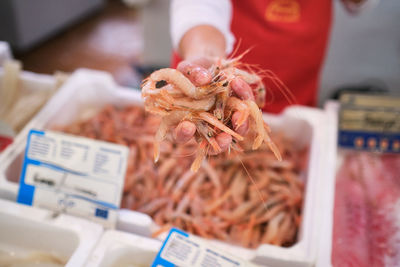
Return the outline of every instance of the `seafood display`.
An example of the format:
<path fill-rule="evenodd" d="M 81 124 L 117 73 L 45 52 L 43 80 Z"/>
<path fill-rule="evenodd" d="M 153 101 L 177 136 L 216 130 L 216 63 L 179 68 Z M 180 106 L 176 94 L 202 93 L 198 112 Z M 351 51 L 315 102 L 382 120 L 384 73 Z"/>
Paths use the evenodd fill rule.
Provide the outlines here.
<path fill-rule="evenodd" d="M 264 103 L 265 95 L 265 88 L 260 77 L 248 66 L 240 63 L 241 56 L 231 59 L 219 60 L 209 68 L 209 74 L 199 74 L 194 71 L 188 71 L 183 68 L 179 70 L 167 68 L 154 71 L 142 84 L 142 95 L 145 100 L 145 107 L 146 111 L 162 116 L 162 120 L 155 136 L 154 153 L 154 159 L 157 163 L 160 156 L 160 144 L 166 137 L 168 131 L 182 121 L 189 121 L 194 123 L 196 127 L 196 139 L 199 144 L 196 156 L 190 169 L 197 171 L 200 167 L 202 160 L 207 156 L 207 152 L 219 153 L 222 151 L 216 139 L 219 133 L 223 133 L 230 136 L 234 141 L 229 150 L 241 150 L 237 143 L 246 139 L 251 139 L 237 133 L 236 130 L 243 125 L 249 118 L 251 131 L 255 133 L 252 145 L 253 150 L 259 149 L 263 143 L 267 144 L 270 150 L 274 152 L 277 159 L 282 160 L 278 149 L 270 137 L 270 128 L 263 120 L 260 108 Z M 235 81 L 252 89 L 256 100 L 238 98 L 231 86 Z M 270 72 L 261 72 L 265 75 L 279 85 L 279 79 Z M 198 80 L 199 77 L 210 82 L 199 84 L 191 83 Z M 238 114 L 234 121 L 234 114 Z M 210 77 L 202 77 L 205 75 Z"/>
<path fill-rule="evenodd" d="M 155 236 L 174 226 L 203 237 L 217 239 L 253 249 L 263 243 L 285 246 L 289 246 L 295 243 L 301 219 L 304 185 L 302 177 L 307 156 L 307 150 L 298 151 L 294 149 L 293 142 L 284 138 L 282 134 L 276 133 L 273 138 L 277 144 L 279 154 L 283 157 L 282 161 L 277 160 L 266 144 L 262 144 L 257 150 L 252 150 L 252 141 L 244 141 L 242 145 L 244 151 L 234 150 L 228 155 L 211 156 L 207 161 L 199 161 L 198 172 L 191 172 L 190 167 L 195 160 L 198 145 L 195 140 L 184 144 L 173 143 L 170 138 L 159 144 L 160 155 L 157 164 L 153 161 L 154 135 L 158 130 L 161 118 L 147 113 L 142 107 L 132 106 L 121 108 L 106 106 L 103 110 L 88 120 L 76 122 L 68 126 L 55 128 L 68 133 L 126 145 L 130 150 L 125 180 L 122 207 L 145 213 L 151 216 L 160 227 L 158 231 L 154 232 Z"/>
<path fill-rule="evenodd" d="M 400 266 L 400 157 L 396 155 L 384 155 L 365 152 L 346 153 L 343 163 L 337 175 L 334 215 L 332 254 L 332 266 Z"/>

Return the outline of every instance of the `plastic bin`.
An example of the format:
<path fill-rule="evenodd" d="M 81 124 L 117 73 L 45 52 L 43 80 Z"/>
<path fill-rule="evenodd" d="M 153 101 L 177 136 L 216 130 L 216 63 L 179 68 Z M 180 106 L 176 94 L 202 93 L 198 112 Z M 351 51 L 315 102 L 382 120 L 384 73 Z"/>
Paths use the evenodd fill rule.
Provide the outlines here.
<path fill-rule="evenodd" d="M 90 257 L 86 265 L 88 267 L 119 267 L 128 266 L 139 267 L 150 266 L 162 244 L 160 241 L 151 239 L 128 233 L 121 232 L 121 231 L 110 230 L 105 232 Z"/>
<path fill-rule="evenodd" d="M 330 147 L 325 146 L 327 137 L 326 129 L 327 117 L 324 111 L 306 107 L 294 106 L 286 109 L 281 115 L 264 115 L 266 119 L 274 131 L 282 130 L 287 137 L 296 139 L 296 145 L 300 147 L 309 146 L 309 159 L 305 187 L 305 198 L 303 204 L 303 217 L 297 241 L 293 246 L 285 248 L 267 244 L 260 245 L 257 249 L 249 249 L 214 240 L 209 240 L 215 245 L 236 255 L 259 264 L 268 264 L 272 266 L 311 266 L 315 263 L 317 251 L 322 218 L 321 214 L 323 207 L 321 200 L 333 189 L 325 182 L 326 168 L 327 161 L 332 152 Z M 18 187 L 17 183 L 28 131 L 32 128 L 45 129 L 55 125 L 63 125 L 71 123 L 78 118 L 89 116 L 107 104 L 114 104 L 119 106 L 134 105 L 142 105 L 141 95 L 138 91 L 121 88 L 115 91 L 116 86 L 109 74 L 85 70 L 80 70 L 75 73 L 57 94 L 27 126 L 20 134 L 14 144 L 0 157 L 0 161 L 5 163 L 0 167 L 0 176 L 3 172 L 3 179 L 0 179 L 0 186 L 6 184 L 10 192 L 9 196 L 16 192 Z M 118 221 L 118 228 L 127 231 L 146 236 L 158 227 L 149 216 L 138 212 L 120 209 Z"/>
<path fill-rule="evenodd" d="M 3 200 L 0 200 L 0 262 L 5 259 L 6 255 L 12 256 L 15 260 L 23 258 L 24 264 L 28 264 L 27 258 L 35 259 L 35 255 L 50 255 L 66 265 L 68 267 L 74 267 L 83 266 L 103 231 L 101 226 L 84 220 L 65 215 L 60 215 L 56 217 L 49 211 L 23 205 Z"/>

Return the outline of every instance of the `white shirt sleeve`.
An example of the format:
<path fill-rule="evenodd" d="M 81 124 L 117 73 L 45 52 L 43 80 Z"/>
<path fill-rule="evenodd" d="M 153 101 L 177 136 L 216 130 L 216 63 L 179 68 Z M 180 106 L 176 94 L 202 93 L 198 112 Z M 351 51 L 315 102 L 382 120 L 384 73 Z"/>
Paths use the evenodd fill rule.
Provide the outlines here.
<path fill-rule="evenodd" d="M 233 35 L 230 30 L 230 26 L 232 17 L 232 8 L 230 0 L 172 0 L 170 8 L 170 17 L 171 21 L 170 28 L 173 47 L 176 50 L 181 39 L 188 30 L 199 25 L 209 25 L 214 27 L 220 31 L 224 35 L 226 43 L 226 53 L 228 54 L 232 52 L 233 46 L 235 40 Z"/>

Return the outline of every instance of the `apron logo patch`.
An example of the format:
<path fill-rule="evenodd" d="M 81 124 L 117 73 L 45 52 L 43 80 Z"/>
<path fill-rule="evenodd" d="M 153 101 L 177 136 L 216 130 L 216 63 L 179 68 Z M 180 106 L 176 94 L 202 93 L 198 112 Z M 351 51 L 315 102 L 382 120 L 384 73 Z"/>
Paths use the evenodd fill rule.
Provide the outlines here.
<path fill-rule="evenodd" d="M 299 21 L 300 17 L 300 4 L 296 1 L 298 0 L 272 0 L 274 1 L 270 2 L 266 9 L 265 15 L 265 19 L 268 21 L 275 22 L 295 22 Z"/>

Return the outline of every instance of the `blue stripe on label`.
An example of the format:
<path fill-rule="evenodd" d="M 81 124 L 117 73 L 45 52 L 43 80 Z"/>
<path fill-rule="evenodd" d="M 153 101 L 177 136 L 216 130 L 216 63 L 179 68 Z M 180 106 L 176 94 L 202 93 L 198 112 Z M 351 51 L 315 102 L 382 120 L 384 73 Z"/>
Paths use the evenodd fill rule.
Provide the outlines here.
<path fill-rule="evenodd" d="M 349 131 L 339 131 L 338 138 L 338 145 L 345 148 L 349 148 L 363 150 L 384 152 L 385 153 L 400 153 L 400 135 L 397 133 L 390 134 L 384 133 L 371 132 Z"/>
<path fill-rule="evenodd" d="M 83 200 L 94 203 L 95 204 L 102 206 L 109 209 L 118 209 L 118 207 L 117 206 L 107 202 L 96 200 L 91 199 L 83 196 L 72 194 L 68 194 L 69 197 L 75 198 Z"/>
<path fill-rule="evenodd" d="M 28 150 L 30 145 L 31 135 L 34 134 L 38 135 L 42 135 L 46 134 L 42 131 L 40 131 L 32 129 L 29 133 L 27 139 L 27 143 L 24 156 L 24 160 L 21 174 L 20 179 L 20 185 L 17 200 L 18 203 L 20 203 L 32 206 L 33 198 L 35 190 L 35 187 L 30 185 L 25 184 L 25 178 L 26 170 L 27 166 L 31 163 L 36 163 L 36 161 L 29 160 L 27 156 L 28 154 Z"/>
<path fill-rule="evenodd" d="M 169 233 L 162 246 L 153 262 L 151 267 L 163 266 L 164 267 L 174 267 L 176 266 L 172 263 L 168 261 L 167 261 L 161 257 L 161 254 L 164 249 L 166 244 L 170 238 L 172 233 L 176 232 L 177 233 L 185 237 L 189 237 L 189 234 L 186 233 L 181 230 L 176 228 L 172 228 Z"/>
<path fill-rule="evenodd" d="M 18 203 L 20 203 L 32 206 L 35 192 L 35 186 L 30 185 L 25 183 L 25 178 L 27 167 L 30 165 L 44 166 L 53 169 L 60 171 L 72 173 L 77 175 L 86 176 L 78 172 L 71 171 L 67 169 L 30 159 L 28 156 L 28 151 L 30 146 L 31 136 L 34 135 L 45 135 L 45 132 L 36 130 L 31 130 L 28 135 L 27 142 L 22 170 L 20 178 L 20 185 L 17 200 Z M 68 196 L 75 198 L 87 201 L 92 203 L 103 207 L 107 209 L 111 209 L 115 210 L 119 208 L 116 205 L 106 202 L 92 199 L 78 195 L 72 194 Z M 108 210 L 106 218 L 108 217 Z M 104 217 L 103 215 L 99 217 Z"/>
<path fill-rule="evenodd" d="M 84 173 L 78 172 L 67 169 L 62 167 L 49 164 L 45 162 L 41 162 L 35 161 L 38 163 L 35 165 L 44 166 L 54 170 L 59 171 L 65 172 L 80 176 L 88 176 Z"/>

